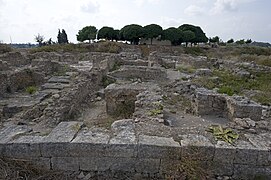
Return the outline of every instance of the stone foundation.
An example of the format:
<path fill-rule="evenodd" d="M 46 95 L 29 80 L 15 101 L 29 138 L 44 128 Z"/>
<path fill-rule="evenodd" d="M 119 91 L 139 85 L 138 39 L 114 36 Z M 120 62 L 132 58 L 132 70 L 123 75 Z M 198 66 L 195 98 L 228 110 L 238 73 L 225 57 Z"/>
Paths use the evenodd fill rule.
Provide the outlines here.
<path fill-rule="evenodd" d="M 191 134 L 181 136 L 181 141 L 177 142 L 172 138 L 168 138 L 156 136 L 137 135 L 134 129 L 135 128 L 134 121 L 128 119 L 114 122 L 111 127 L 113 134 L 97 129 L 90 130 L 82 127 L 82 122 L 62 122 L 47 136 L 18 136 L 21 134 L 30 131 L 26 126 L 14 126 L 2 130 L 0 136 L 0 146 L 1 158 L 21 160 L 28 161 L 36 167 L 49 170 L 78 171 L 107 172 L 106 171 L 149 174 L 150 177 L 164 177 L 164 175 L 177 170 L 178 167 L 189 162 L 196 165 L 193 169 L 201 168 L 205 171 L 216 175 L 225 176 L 230 176 L 236 179 L 244 178 L 247 179 L 252 179 L 259 175 L 271 178 L 271 162 L 270 143 L 267 141 L 258 141 L 254 138 L 249 142 L 239 140 L 235 147 L 220 141 L 213 145 L 206 137 L 199 135 Z M 259 139 L 266 137 L 262 134 L 253 136 Z"/>
<path fill-rule="evenodd" d="M 247 100 L 246 98 L 235 96 L 231 97 L 226 95 L 216 93 L 216 92 L 202 88 L 198 88 L 200 89 L 196 89 L 195 96 L 194 109 L 196 114 L 201 115 L 213 115 L 221 117 L 230 118 L 228 119 L 241 118 L 249 118 L 255 121 L 260 121 L 262 116 L 262 110 L 263 110 L 262 106 L 252 101 Z"/>

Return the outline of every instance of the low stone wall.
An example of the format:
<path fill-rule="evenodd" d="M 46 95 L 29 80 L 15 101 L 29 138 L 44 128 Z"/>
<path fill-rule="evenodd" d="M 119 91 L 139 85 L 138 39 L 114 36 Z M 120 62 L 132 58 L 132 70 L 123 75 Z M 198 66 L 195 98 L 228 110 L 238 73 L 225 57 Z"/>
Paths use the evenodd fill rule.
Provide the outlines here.
<path fill-rule="evenodd" d="M 166 80 L 167 76 L 166 72 L 164 69 L 160 68 L 149 67 L 143 66 L 122 66 L 122 68 L 111 73 L 108 74 L 111 75 L 111 76 L 122 79 L 136 78 L 140 78 L 141 80 L 150 81 L 162 81 Z"/>
<path fill-rule="evenodd" d="M 195 111 L 196 114 L 201 115 L 214 115 L 223 117 L 231 119 L 238 118 L 249 118 L 255 121 L 261 121 L 263 107 L 260 105 L 256 103 L 245 98 L 239 96 L 235 96 L 231 97 L 224 94 L 219 94 L 211 90 L 208 90 L 204 88 L 198 88 L 195 92 L 195 102 L 193 103 Z"/>
<path fill-rule="evenodd" d="M 192 164 L 191 168 L 195 169 L 202 168 L 207 172 L 223 176 L 230 176 L 236 179 L 252 179 L 257 175 L 271 177 L 271 163 L 270 142 L 260 138 L 270 138 L 263 135 L 256 135 L 248 142 L 239 140 L 235 146 L 229 145 L 221 141 L 213 144 L 204 136 L 192 134 L 179 136 L 181 140 L 176 141 L 172 138 L 168 138 L 155 136 L 149 136 L 141 134 L 136 134 L 134 121 L 130 119 L 113 122 L 111 128 L 112 134 L 100 129 L 91 129 L 83 128 L 82 122 L 62 122 L 47 136 L 18 136 L 31 130 L 25 126 L 15 126 L 2 129 L 0 136 L 0 157 L 4 158 L 28 161 L 36 167 L 48 170 L 80 171 L 93 171 L 102 173 L 108 171 L 136 173 L 147 174 L 151 177 L 159 177 L 163 179 L 164 175 L 176 170 L 183 165 Z"/>

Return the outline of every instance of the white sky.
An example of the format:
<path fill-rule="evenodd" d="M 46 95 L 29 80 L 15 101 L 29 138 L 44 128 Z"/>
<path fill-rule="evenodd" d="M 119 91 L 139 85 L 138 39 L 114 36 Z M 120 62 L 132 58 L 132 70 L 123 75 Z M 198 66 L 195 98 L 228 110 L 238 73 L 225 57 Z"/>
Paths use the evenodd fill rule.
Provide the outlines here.
<path fill-rule="evenodd" d="M 34 36 L 39 33 L 45 36 L 46 40 L 50 38 L 56 41 L 58 29 L 65 29 L 71 42 L 76 42 L 76 35 L 80 29 L 88 25 L 95 25 L 98 29 L 104 26 L 110 26 L 116 29 L 121 29 L 125 25 L 136 23 L 144 26 L 148 24 L 155 23 L 161 25 L 164 29 L 172 26 L 177 27 L 185 23 L 201 26 L 208 37 L 212 37 L 217 35 L 225 41 L 231 38 L 238 39 L 246 39 L 250 38 L 254 41 L 271 42 L 271 0 L 0 0 L 0 41 L 10 43 L 11 38 L 14 43 L 34 43 Z"/>

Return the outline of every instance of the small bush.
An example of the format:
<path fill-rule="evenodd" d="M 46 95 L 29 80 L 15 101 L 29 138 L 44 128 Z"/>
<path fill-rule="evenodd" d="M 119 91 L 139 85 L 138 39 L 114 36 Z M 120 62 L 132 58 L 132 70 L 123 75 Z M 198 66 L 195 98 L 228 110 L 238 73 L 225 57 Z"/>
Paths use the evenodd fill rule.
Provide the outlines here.
<path fill-rule="evenodd" d="M 225 86 L 223 86 L 218 89 L 218 93 L 230 95 L 228 96 L 232 96 L 234 93 L 233 89 L 231 87 Z"/>
<path fill-rule="evenodd" d="M 205 55 L 205 53 L 203 49 L 199 47 L 185 47 L 184 49 L 184 53 L 187 54 L 195 55 L 196 56 Z"/>
<path fill-rule="evenodd" d="M 37 92 L 38 88 L 34 86 L 30 86 L 26 88 L 26 92 L 30 94 L 33 94 Z"/>
<path fill-rule="evenodd" d="M 177 70 L 184 73 L 189 73 L 190 74 L 195 72 L 196 70 L 196 69 L 189 65 L 182 65 L 184 66 L 179 66 L 178 65 Z"/>
<path fill-rule="evenodd" d="M 109 85 L 115 83 L 116 81 L 114 79 L 110 78 L 106 77 L 108 76 L 103 76 L 102 78 L 101 85 L 105 88 Z"/>
<path fill-rule="evenodd" d="M 105 42 L 99 42 L 97 48 L 96 47 L 94 51 L 100 52 L 111 53 L 120 53 L 122 49 L 122 48 L 119 43 L 107 41 Z"/>

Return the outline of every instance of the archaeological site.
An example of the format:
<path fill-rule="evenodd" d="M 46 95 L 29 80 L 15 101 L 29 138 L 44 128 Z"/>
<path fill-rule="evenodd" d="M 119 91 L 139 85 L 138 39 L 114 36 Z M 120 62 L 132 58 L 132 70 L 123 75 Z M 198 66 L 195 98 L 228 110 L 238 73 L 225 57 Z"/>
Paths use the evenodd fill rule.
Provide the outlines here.
<path fill-rule="evenodd" d="M 78 44 L 68 50 L 69 44 L 49 49 L 43 47 L 28 49 L 11 49 L 0 53 L 0 170 L 0 175 L 5 180 L 14 168 L 13 173 L 25 173 L 26 179 L 38 179 L 39 176 L 46 175 L 43 179 L 113 179 L 218 179 L 222 180 L 235 179 L 271 179 L 271 117 L 270 113 L 271 97 L 271 68 L 270 64 L 271 50 L 262 48 L 256 52 L 257 47 L 221 47 L 217 48 L 205 47 L 183 47 L 144 45 L 130 45 L 111 42 L 102 42 L 91 44 Z"/>

